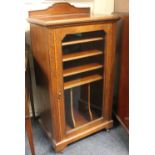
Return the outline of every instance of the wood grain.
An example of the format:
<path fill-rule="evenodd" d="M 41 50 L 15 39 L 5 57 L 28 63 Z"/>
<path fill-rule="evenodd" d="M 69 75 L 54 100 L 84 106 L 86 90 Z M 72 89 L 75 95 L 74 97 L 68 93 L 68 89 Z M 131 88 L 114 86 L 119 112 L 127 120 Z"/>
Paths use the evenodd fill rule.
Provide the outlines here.
<path fill-rule="evenodd" d="M 26 55 L 25 71 L 25 126 L 28 139 L 29 142 L 32 155 L 35 155 L 35 151 L 34 147 L 33 136 L 32 127 L 30 113 L 29 109 L 30 101 L 30 85 L 29 81 L 30 83 L 29 79 L 30 73 L 28 59 L 28 55 Z"/>
<path fill-rule="evenodd" d="M 102 51 L 98 50 L 86 50 L 88 51 L 74 52 L 76 53 L 64 54 L 63 57 L 63 62 L 65 62 L 79 59 L 86 58 L 94 56 L 102 55 L 104 53 Z"/>
<path fill-rule="evenodd" d="M 58 3 L 44 10 L 30 11 L 29 14 L 28 22 L 44 26 L 56 26 L 61 25 L 72 24 L 81 22 L 82 23 L 90 22 L 109 21 L 117 21 L 119 18 L 119 16 L 115 15 L 98 15 L 90 14 L 90 8 L 77 8 L 67 3 Z"/>
<path fill-rule="evenodd" d="M 30 11 L 29 13 L 29 17 L 39 17 L 37 16 L 44 18 L 42 17 L 48 16 L 63 15 L 68 14 L 66 15 L 81 14 L 85 14 L 89 15 L 90 13 L 90 8 L 79 8 L 75 7 L 72 5 L 68 3 L 59 2 L 61 3 L 56 3 L 48 8 L 44 10 Z"/>
<path fill-rule="evenodd" d="M 102 68 L 103 67 L 102 64 L 96 63 L 93 63 L 89 64 L 78 66 L 65 69 L 64 69 L 63 73 L 63 77 L 65 77 L 77 74 L 90 71 Z"/>
<path fill-rule="evenodd" d="M 122 29 L 121 38 L 119 41 L 120 43 L 120 47 L 118 52 L 120 53 L 120 71 L 119 82 L 118 99 L 117 111 L 116 112 L 117 116 L 116 116 L 117 118 L 129 134 L 129 14 L 127 13 L 120 13 L 116 12 L 122 17 L 121 20 L 121 31 Z"/>
<path fill-rule="evenodd" d="M 102 77 L 103 76 L 99 75 L 95 74 L 97 75 L 91 75 L 86 77 L 80 78 L 70 81 L 64 83 L 64 88 L 65 90 L 68 89 L 79 86 L 90 83 L 97 81 L 102 79 Z"/>
<path fill-rule="evenodd" d="M 81 39 L 72 41 L 62 42 L 62 46 L 70 45 L 82 43 L 86 43 L 96 41 L 103 40 L 103 38 L 101 37 L 97 37 L 95 38 Z"/>

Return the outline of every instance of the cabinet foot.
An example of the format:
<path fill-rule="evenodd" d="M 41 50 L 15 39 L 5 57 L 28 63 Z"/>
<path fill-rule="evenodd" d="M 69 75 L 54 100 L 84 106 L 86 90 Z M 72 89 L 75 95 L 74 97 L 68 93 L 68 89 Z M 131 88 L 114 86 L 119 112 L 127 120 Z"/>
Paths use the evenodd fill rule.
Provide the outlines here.
<path fill-rule="evenodd" d="M 55 152 L 63 153 L 67 145 L 62 143 L 60 144 L 58 144 L 55 146 L 54 147 Z"/>

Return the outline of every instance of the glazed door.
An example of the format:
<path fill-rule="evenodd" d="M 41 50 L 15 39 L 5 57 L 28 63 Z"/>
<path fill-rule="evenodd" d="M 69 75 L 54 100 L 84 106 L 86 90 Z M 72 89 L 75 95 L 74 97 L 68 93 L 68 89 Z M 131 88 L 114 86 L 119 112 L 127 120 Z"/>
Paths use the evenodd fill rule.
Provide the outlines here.
<path fill-rule="evenodd" d="M 106 75 L 110 74 L 106 71 L 110 70 L 106 66 L 107 60 L 104 59 L 109 56 L 106 54 L 110 52 L 109 50 L 112 42 L 107 42 L 107 38 L 112 36 L 110 32 L 111 28 L 111 24 L 99 24 L 95 25 L 89 25 L 68 27 L 58 28 L 55 31 L 55 39 L 56 47 L 55 49 L 57 62 L 56 66 L 58 71 L 57 75 L 59 80 L 57 81 L 59 86 L 58 94 L 58 98 L 60 106 L 61 124 L 62 131 L 64 135 L 68 135 L 79 130 L 79 131 L 91 125 L 103 122 L 108 119 L 111 119 L 109 113 L 108 109 L 108 105 L 104 103 L 106 100 L 106 94 L 105 90 L 107 86 L 106 79 L 108 80 Z"/>

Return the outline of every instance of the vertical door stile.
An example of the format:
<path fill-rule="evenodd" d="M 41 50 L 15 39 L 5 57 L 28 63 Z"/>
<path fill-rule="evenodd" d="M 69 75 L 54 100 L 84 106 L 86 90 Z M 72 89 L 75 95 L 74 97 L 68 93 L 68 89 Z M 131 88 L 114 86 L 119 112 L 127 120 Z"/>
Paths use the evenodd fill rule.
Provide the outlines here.
<path fill-rule="evenodd" d="M 63 76 L 62 60 L 62 48 L 61 44 L 62 34 L 58 32 L 61 30 L 55 29 L 54 32 L 54 43 L 55 47 L 54 49 L 56 65 L 56 73 L 57 79 L 56 77 L 57 90 L 56 88 L 57 94 L 57 98 L 58 96 L 57 103 L 57 108 L 59 109 L 55 109 L 58 111 L 59 115 L 58 121 L 59 119 L 60 135 L 61 139 L 63 139 L 65 135 L 65 118 L 64 101 L 64 93 L 63 82 L 63 78 L 62 74 Z"/>

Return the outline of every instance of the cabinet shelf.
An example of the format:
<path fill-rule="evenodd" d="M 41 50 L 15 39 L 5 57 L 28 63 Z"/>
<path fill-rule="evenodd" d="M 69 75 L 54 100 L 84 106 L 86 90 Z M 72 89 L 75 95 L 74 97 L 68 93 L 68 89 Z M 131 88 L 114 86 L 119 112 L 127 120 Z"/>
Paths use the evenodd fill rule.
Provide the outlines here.
<path fill-rule="evenodd" d="M 73 44 L 86 43 L 95 41 L 99 41 L 105 39 L 102 37 L 96 37 L 92 38 L 84 38 L 75 40 L 62 42 L 62 46 L 73 45 Z"/>
<path fill-rule="evenodd" d="M 98 50 L 89 50 L 85 51 L 79 52 L 68 54 L 63 55 L 63 62 L 72 61 L 70 60 L 75 60 L 88 57 L 95 56 L 103 54 L 103 52 Z"/>
<path fill-rule="evenodd" d="M 90 83 L 101 80 L 102 78 L 102 76 L 98 74 L 93 74 L 95 75 L 89 75 L 91 76 L 84 77 L 69 81 L 65 82 L 64 83 L 64 90 L 65 90 L 75 87 Z"/>
<path fill-rule="evenodd" d="M 90 63 L 92 64 L 81 65 L 83 66 L 78 66 L 70 68 L 64 69 L 63 73 L 63 77 L 65 77 L 77 74 L 89 71 L 91 71 L 102 68 L 104 66 L 102 64 L 98 63 Z"/>

